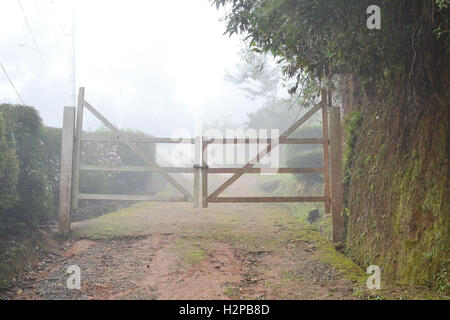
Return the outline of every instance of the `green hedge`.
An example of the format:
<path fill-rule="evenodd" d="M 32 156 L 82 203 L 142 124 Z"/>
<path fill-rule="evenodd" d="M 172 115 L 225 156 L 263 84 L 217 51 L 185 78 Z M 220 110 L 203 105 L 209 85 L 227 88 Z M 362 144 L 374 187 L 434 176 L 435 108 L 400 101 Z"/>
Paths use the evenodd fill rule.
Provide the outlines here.
<path fill-rule="evenodd" d="M 19 170 L 19 165 L 15 148 L 15 144 L 8 129 L 7 128 L 1 112 L 0 114 L 0 218 L 4 216 L 7 210 L 17 203 L 18 198 L 16 188 Z"/>
<path fill-rule="evenodd" d="M 43 147 L 45 139 L 43 133 L 43 125 L 37 111 L 32 107 L 17 105 L 1 104 L 0 111 L 3 122 L 2 147 L 8 150 L 5 158 L 10 158 L 2 172 L 2 187 L 1 212 L 2 226 L 17 222 L 33 225 L 46 220 L 55 213 L 55 208 L 50 187 L 48 181 L 48 175 L 44 163 L 47 156 Z M 3 186 L 7 186 L 7 190 L 3 190 Z M 14 173 L 18 166 L 17 175 Z M 5 202 L 5 198 L 10 199 Z"/>
<path fill-rule="evenodd" d="M 55 216 L 59 201 L 59 180 L 62 130 L 59 128 L 45 127 L 37 111 L 33 107 L 18 105 L 0 104 L 0 230 L 10 229 L 18 230 L 17 226 L 21 224 L 32 226 L 46 221 Z M 161 188 L 161 179 L 155 179 L 154 174 L 136 173 L 83 172 L 80 176 L 80 191 L 88 193 L 139 194 L 152 194 Z M 136 154 L 120 143 L 92 143 L 82 143 L 81 163 L 102 166 L 142 166 L 146 165 Z M 155 159 L 155 144 L 140 144 L 139 146 L 149 158 Z M 87 136 L 102 137 L 110 137 L 111 133 L 103 128 L 93 132 L 85 132 Z M 126 135 L 137 138 L 151 137 L 143 133 L 125 130 Z M 109 203 L 103 207 L 110 209 Z"/>

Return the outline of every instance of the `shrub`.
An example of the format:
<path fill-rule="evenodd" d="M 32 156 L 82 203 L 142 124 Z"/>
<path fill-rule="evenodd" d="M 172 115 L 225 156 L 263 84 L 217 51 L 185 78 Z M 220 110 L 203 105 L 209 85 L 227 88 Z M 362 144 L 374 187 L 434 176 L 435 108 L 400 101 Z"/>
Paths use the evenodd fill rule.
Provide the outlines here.
<path fill-rule="evenodd" d="M 321 149 L 315 149 L 311 151 L 300 152 L 296 154 L 291 156 L 287 159 L 287 163 L 288 167 L 297 168 L 318 168 L 323 167 L 323 153 Z M 300 182 L 304 182 L 306 189 L 310 188 L 313 184 L 323 182 L 323 175 L 315 173 L 308 173 L 306 174 L 296 174 L 295 179 Z"/>
<path fill-rule="evenodd" d="M 15 149 L 15 143 L 11 136 L 7 131 L 5 122 L 3 119 L 1 111 L 0 113 L 0 222 L 5 215 L 7 210 L 15 204 L 17 203 L 18 198 L 16 190 L 17 180 L 18 182 L 19 165 Z"/>
<path fill-rule="evenodd" d="M 10 133 L 15 142 L 19 166 L 18 177 L 16 187 L 16 191 L 18 195 L 18 201 L 6 210 L 4 215 L 18 222 L 23 222 L 29 225 L 32 225 L 45 220 L 55 212 L 55 208 L 53 204 L 52 197 L 43 164 L 45 158 L 43 146 L 42 132 L 43 128 L 42 121 L 36 110 L 32 107 L 17 105 L 1 104 L 0 110 Z"/>

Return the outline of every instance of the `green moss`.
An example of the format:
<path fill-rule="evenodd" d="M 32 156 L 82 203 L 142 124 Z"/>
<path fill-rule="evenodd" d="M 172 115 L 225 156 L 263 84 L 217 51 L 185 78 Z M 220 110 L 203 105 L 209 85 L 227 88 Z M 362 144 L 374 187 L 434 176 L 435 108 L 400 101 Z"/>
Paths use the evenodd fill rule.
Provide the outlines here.
<path fill-rule="evenodd" d="M 94 219 L 90 220 L 88 224 L 81 223 L 79 224 L 75 223 L 73 230 L 74 237 L 79 238 L 88 238 L 94 240 L 108 240 L 123 237 L 134 237 L 148 234 L 148 230 L 146 224 L 142 224 L 142 220 L 150 209 L 155 206 L 155 203 L 149 202 L 140 202 L 128 208 L 122 209 L 118 211 L 101 216 Z M 137 219 L 129 219 L 133 217 Z"/>
<path fill-rule="evenodd" d="M 370 111 L 362 119 L 358 128 L 352 121 L 348 121 L 347 152 L 344 162 L 346 175 L 346 189 L 345 210 L 347 219 L 345 232 L 346 236 L 347 252 L 362 268 L 374 263 L 382 268 L 383 277 L 406 284 L 433 288 L 442 293 L 448 293 L 449 247 L 450 249 L 449 231 L 448 172 L 449 168 L 447 148 L 448 128 L 447 118 L 434 106 L 430 105 L 415 125 L 408 124 L 408 131 L 392 120 L 402 116 L 397 109 L 389 109 L 383 113 L 377 112 L 379 119 L 370 115 Z M 404 136 L 392 134 L 387 140 L 386 131 L 395 130 L 395 126 L 400 126 L 399 130 Z M 369 137 L 364 133 L 371 129 L 374 134 Z"/>
<path fill-rule="evenodd" d="M 178 239 L 175 243 L 174 248 L 177 252 L 180 258 L 179 265 L 184 268 L 190 268 L 194 266 L 206 258 L 207 243 L 204 241 L 197 240 L 199 239 L 183 237 Z"/>

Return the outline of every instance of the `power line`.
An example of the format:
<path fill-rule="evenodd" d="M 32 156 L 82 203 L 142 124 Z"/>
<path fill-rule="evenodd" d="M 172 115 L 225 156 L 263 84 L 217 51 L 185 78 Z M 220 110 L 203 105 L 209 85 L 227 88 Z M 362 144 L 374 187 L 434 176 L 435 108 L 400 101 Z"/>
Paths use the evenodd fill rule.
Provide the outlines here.
<path fill-rule="evenodd" d="M 4 72 L 4 73 L 6 76 L 11 85 L 14 89 L 20 101 L 24 106 L 25 104 L 18 91 L 12 81 L 4 67 L 2 63 L 0 61 L 0 65 Z"/>
<path fill-rule="evenodd" d="M 68 27 L 66 26 L 65 28 L 60 21 L 59 17 L 58 17 L 56 5 L 55 1 L 52 1 L 51 3 L 52 7 L 52 10 L 54 18 L 55 18 L 56 24 L 60 30 L 63 37 L 67 37 L 69 35 L 67 30 L 63 30 Z"/>
<path fill-rule="evenodd" d="M 48 73 L 48 67 L 46 63 L 42 53 L 39 47 L 35 37 L 33 33 L 30 25 L 24 10 L 20 1 L 21 0 L 17 0 L 18 3 L 22 12 L 24 18 L 29 32 L 32 38 L 37 51 L 46 70 Z"/>
<path fill-rule="evenodd" d="M 45 19 L 42 13 L 39 5 L 37 0 L 35 0 L 35 5 L 37 9 L 39 15 L 41 19 L 45 29 L 51 40 L 55 40 L 50 32 Z"/>

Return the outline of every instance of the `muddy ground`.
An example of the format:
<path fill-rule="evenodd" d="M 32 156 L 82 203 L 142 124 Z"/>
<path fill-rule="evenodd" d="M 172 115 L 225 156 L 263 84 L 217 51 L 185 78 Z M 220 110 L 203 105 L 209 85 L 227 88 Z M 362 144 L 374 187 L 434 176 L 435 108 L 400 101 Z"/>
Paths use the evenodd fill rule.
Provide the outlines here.
<path fill-rule="evenodd" d="M 48 241 L 46 248 L 39 248 L 49 254 L 20 281 L 27 286 L 14 288 L 12 299 L 266 299 L 352 299 L 355 287 L 359 284 L 345 277 L 320 259 L 317 252 L 321 248 L 315 242 L 313 231 L 300 228 L 287 208 L 277 205 L 245 204 L 236 205 L 230 204 L 212 205 L 207 209 L 194 209 L 190 203 L 141 203 L 132 208 L 126 209 L 94 219 L 73 224 L 74 235 L 67 242 Z M 68 278 L 67 269 L 68 265 L 79 265 L 81 272 L 81 290 L 68 290 L 66 284 Z"/>
<path fill-rule="evenodd" d="M 275 204 L 211 204 L 208 209 L 194 209 L 190 203 L 155 203 L 143 203 L 93 219 L 73 224 L 73 235 L 66 241 L 55 240 L 49 235 L 48 240 L 38 250 L 42 253 L 40 262 L 32 267 L 9 289 L 0 293 L 2 298 L 13 299 L 340 299 L 379 298 L 379 296 L 364 289 L 367 275 L 349 259 L 335 250 L 331 243 L 316 232 L 312 227 L 297 220 L 289 207 Z M 81 289 L 68 289 L 66 284 L 69 276 L 66 269 L 71 265 L 78 265 L 81 271 Z"/>

